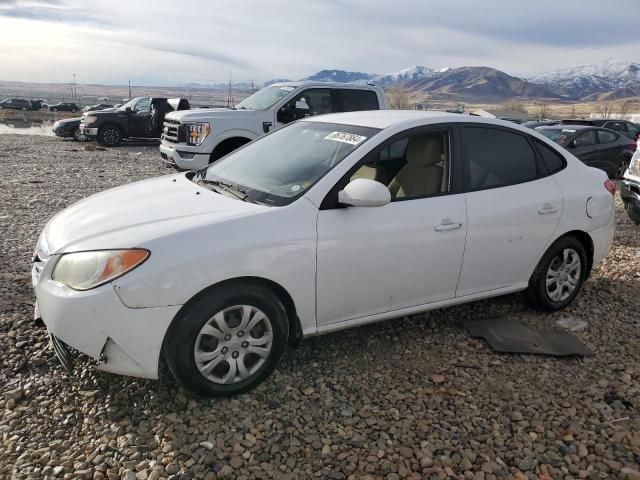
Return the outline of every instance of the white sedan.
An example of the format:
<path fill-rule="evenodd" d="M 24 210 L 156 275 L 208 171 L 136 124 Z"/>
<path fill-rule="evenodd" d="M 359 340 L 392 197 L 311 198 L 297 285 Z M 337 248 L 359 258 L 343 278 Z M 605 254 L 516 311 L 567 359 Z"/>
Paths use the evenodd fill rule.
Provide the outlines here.
<path fill-rule="evenodd" d="M 533 304 L 547 310 L 559 310 L 574 300 L 591 269 L 607 255 L 614 233 L 614 185 L 601 170 L 590 168 L 538 133 L 511 123 L 463 115 L 401 111 L 380 111 L 337 114 L 306 119 L 272 132 L 202 170 L 142 181 L 100 193 L 65 209 L 49 221 L 39 239 L 33 265 L 33 283 L 37 299 L 36 315 L 44 320 L 59 358 L 71 369 L 71 349 L 93 357 L 101 370 L 155 379 L 162 356 L 176 378 L 188 388 L 203 395 L 232 395 L 253 387 L 273 371 L 288 344 L 306 337 L 396 317 L 524 290 Z"/>

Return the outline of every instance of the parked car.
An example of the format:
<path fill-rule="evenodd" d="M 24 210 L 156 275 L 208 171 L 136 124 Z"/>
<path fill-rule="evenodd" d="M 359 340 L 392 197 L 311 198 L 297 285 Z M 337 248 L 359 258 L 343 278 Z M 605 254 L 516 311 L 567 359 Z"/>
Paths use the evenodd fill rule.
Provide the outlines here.
<path fill-rule="evenodd" d="M 69 346 L 93 358 L 102 370 L 141 377 L 156 378 L 161 354 L 177 379 L 193 391 L 206 395 L 232 395 L 252 388 L 272 372 L 289 342 L 305 337 L 522 290 L 537 307 L 554 312 L 572 303 L 593 267 L 606 257 L 614 235 L 614 184 L 602 171 L 585 166 L 568 152 L 535 131 L 497 120 L 444 113 L 411 111 L 382 111 L 345 113 L 304 118 L 256 140 L 205 169 L 144 180 L 95 195 L 67 208 L 48 221 L 37 243 L 32 272 L 36 299 L 36 318 L 43 318 L 60 359 L 70 368 L 73 362 Z"/>
<path fill-rule="evenodd" d="M 26 111 L 32 109 L 31 103 L 27 100 L 23 99 L 9 98 L 11 99 L 6 99 L 0 102 L 0 110 L 3 109 L 21 110 Z"/>
<path fill-rule="evenodd" d="M 32 110 L 37 111 L 41 110 L 47 105 L 45 101 L 40 99 L 35 99 L 37 100 L 30 100 L 31 108 Z"/>
<path fill-rule="evenodd" d="M 582 125 L 595 126 L 603 128 L 607 128 L 618 132 L 632 139 L 637 139 L 640 133 L 640 125 L 626 120 L 612 119 L 604 119 L 591 118 L 587 119 L 566 119 L 561 121 L 562 124 Z"/>
<path fill-rule="evenodd" d="M 97 111 L 114 108 L 114 106 L 109 104 L 95 104 L 97 105 L 87 106 L 82 109 L 83 112 Z"/>
<path fill-rule="evenodd" d="M 545 126 L 551 126 L 559 124 L 561 122 L 558 120 L 531 120 L 533 121 L 529 121 L 522 123 L 523 126 L 529 128 L 534 129 L 538 127 Z"/>
<path fill-rule="evenodd" d="M 561 124 L 556 126 L 536 128 L 537 131 L 571 151 L 571 153 L 588 165 L 604 170 L 612 178 L 621 179 L 636 149 L 636 143 L 627 137 L 611 130 L 582 125 Z"/>
<path fill-rule="evenodd" d="M 160 138 L 163 122 L 167 113 L 176 110 L 186 110 L 190 108 L 188 100 L 184 98 L 169 99 L 161 97 L 137 97 L 118 108 L 92 112 L 83 114 L 81 122 L 81 132 L 90 140 L 96 139 L 99 144 L 106 146 L 118 146 L 124 138 Z"/>
<path fill-rule="evenodd" d="M 59 102 L 59 103 L 52 105 L 49 106 L 49 111 L 54 112 L 62 111 L 63 112 L 77 112 L 79 109 L 78 105 L 74 103 L 66 102 Z"/>
<path fill-rule="evenodd" d="M 80 118 L 72 118 L 70 119 L 66 119 L 60 120 L 55 122 L 53 126 L 53 131 L 55 135 L 60 137 L 67 138 L 72 138 L 77 141 L 85 140 L 80 131 Z"/>
<path fill-rule="evenodd" d="M 629 218 L 632 221 L 638 225 L 640 225 L 640 150 L 636 150 L 628 168 L 623 177 L 621 184 L 620 194 Z"/>
<path fill-rule="evenodd" d="M 160 148 L 160 154 L 163 161 L 179 170 L 185 170 L 201 168 L 213 162 L 252 140 L 276 128 L 302 118 L 334 112 L 386 109 L 384 93 L 379 87 L 359 84 L 345 84 L 306 81 L 277 83 L 264 88 L 242 101 L 234 108 L 221 108 L 169 113 L 166 117 Z"/>

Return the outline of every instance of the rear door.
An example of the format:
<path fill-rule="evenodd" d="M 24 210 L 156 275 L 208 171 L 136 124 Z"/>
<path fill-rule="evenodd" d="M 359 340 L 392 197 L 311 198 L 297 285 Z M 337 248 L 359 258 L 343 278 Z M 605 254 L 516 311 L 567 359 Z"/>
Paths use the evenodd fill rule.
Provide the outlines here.
<path fill-rule="evenodd" d="M 597 162 L 598 155 L 597 150 L 597 138 L 595 129 L 588 129 L 579 134 L 569 143 L 568 147 L 573 155 L 577 157 L 586 164 L 593 167 L 594 162 Z"/>
<path fill-rule="evenodd" d="M 467 237 L 463 263 L 456 296 L 460 297 L 505 288 L 528 281 L 528 276 L 539 260 L 560 219 L 563 207 L 563 197 L 552 176 L 547 176 L 547 170 L 528 136 L 520 132 L 508 128 L 480 126 L 469 124 L 463 128 L 464 168 L 464 180 L 467 211 Z"/>
<path fill-rule="evenodd" d="M 593 166 L 605 170 L 612 178 L 616 173 L 616 168 L 622 158 L 621 139 L 625 139 L 625 137 L 611 131 L 600 129 L 597 131 L 598 141 L 598 154 Z M 630 139 L 627 139 L 628 143 L 632 143 Z"/>

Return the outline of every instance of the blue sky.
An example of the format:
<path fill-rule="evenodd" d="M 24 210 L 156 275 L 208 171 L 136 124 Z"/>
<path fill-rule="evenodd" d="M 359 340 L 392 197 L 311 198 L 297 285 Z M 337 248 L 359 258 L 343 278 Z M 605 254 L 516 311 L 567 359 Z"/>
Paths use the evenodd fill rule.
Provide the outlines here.
<path fill-rule="evenodd" d="M 81 83 L 125 83 L 129 79 L 138 84 L 165 84 L 227 81 L 231 70 L 235 81 L 264 81 L 273 78 L 297 79 L 326 67 L 386 74 L 418 63 L 435 68 L 447 66 L 486 65 L 523 77 L 546 71 L 613 58 L 632 61 L 640 59 L 640 0 L 619 0 L 607 3 L 597 0 L 395 0 L 274 0 L 266 1 L 238 0 L 135 0 L 85 1 L 55 0 L 0 0 L 0 80 L 68 82 L 74 72 Z"/>

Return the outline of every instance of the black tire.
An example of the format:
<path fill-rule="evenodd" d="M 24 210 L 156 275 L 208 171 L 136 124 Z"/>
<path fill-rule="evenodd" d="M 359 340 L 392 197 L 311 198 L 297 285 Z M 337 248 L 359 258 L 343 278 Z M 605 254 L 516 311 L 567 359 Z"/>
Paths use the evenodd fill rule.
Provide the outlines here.
<path fill-rule="evenodd" d="M 548 311 L 556 311 L 564 308 L 572 302 L 578 294 L 586 278 L 588 265 L 586 252 L 582 243 L 576 238 L 572 236 L 567 236 L 559 239 L 553 244 L 549 248 L 546 253 L 542 257 L 530 279 L 528 288 L 525 293 L 530 304 L 536 308 Z M 547 277 L 550 273 L 550 268 L 553 262 L 557 263 L 559 258 L 563 256 L 565 250 L 573 251 L 578 255 L 580 266 L 579 274 L 575 278 L 576 285 L 567 297 L 555 300 L 550 295 L 547 286 Z M 555 288 L 560 288 L 557 283 Z"/>
<path fill-rule="evenodd" d="M 99 129 L 97 137 L 97 141 L 100 145 L 108 147 L 112 147 L 120 145 L 122 141 L 123 137 L 122 131 L 118 126 L 114 125 L 105 125 Z"/>
<path fill-rule="evenodd" d="M 237 149 L 251 141 L 250 139 L 239 137 L 225 140 L 214 149 L 210 156 L 209 164 L 213 163 Z"/>
<path fill-rule="evenodd" d="M 52 112 L 56 112 L 58 110 L 55 108 L 50 108 L 51 113 Z"/>
<path fill-rule="evenodd" d="M 220 397 L 236 395 L 251 389 L 264 380 L 277 366 L 286 348 L 289 330 L 286 311 L 281 301 L 271 290 L 261 285 L 247 282 L 215 287 L 201 295 L 188 305 L 176 316 L 166 334 L 163 347 L 164 357 L 170 370 L 176 379 L 189 390 L 200 395 L 210 397 Z M 270 350 L 259 367 L 248 378 L 240 379 L 229 384 L 218 383 L 206 377 L 198 368 L 195 358 L 196 341 L 205 324 L 211 324 L 213 316 L 225 310 L 238 305 L 253 307 L 263 312 L 270 324 L 272 337 Z M 226 359 L 217 364 L 223 369 L 227 368 L 231 371 L 231 365 Z M 224 344 L 222 339 L 216 340 L 211 337 L 215 344 L 214 351 Z M 228 341 L 238 341 L 239 333 L 234 333 L 234 338 Z M 226 358 L 233 362 L 229 355 L 235 354 L 237 359 L 237 351 L 228 354 Z M 244 335 L 254 335 L 252 330 Z M 244 359 L 250 353 L 242 353 Z M 261 327 L 260 322 L 254 328 Z M 237 344 L 232 349 L 239 348 Z"/>
<path fill-rule="evenodd" d="M 614 178 L 619 180 L 623 178 L 625 172 L 629 166 L 630 164 L 630 159 L 626 157 L 623 157 L 620 161 L 616 170 L 616 178 Z"/>
<path fill-rule="evenodd" d="M 71 137 L 72 137 L 74 141 L 82 141 L 82 135 L 80 132 L 80 131 L 79 127 L 75 127 L 72 131 L 71 133 Z"/>

